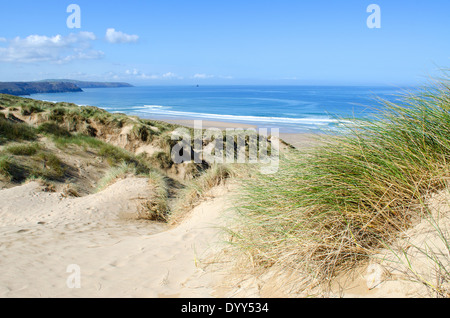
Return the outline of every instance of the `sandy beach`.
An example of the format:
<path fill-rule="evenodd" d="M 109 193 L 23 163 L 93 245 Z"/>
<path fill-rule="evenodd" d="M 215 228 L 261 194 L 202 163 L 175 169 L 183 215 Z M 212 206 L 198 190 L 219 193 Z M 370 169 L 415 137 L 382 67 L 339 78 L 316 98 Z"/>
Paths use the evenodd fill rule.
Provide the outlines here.
<path fill-rule="evenodd" d="M 196 207 L 185 221 L 174 229 L 161 224 L 134 220 L 137 210 L 137 200 L 152 197 L 152 190 L 144 178 L 128 178 L 119 181 L 102 192 L 81 198 L 62 198 L 59 193 L 46 193 L 40 185 L 35 182 L 0 192 L 0 216 L 1 220 L 0 233 L 0 297 L 160 297 L 212 297 L 215 279 L 212 274 L 204 274 L 201 260 L 214 252 L 219 241 L 221 217 L 227 207 L 226 188 L 216 189 L 217 199 L 212 199 Z M 80 266 L 80 288 L 69 288 L 68 281 L 72 272 L 67 272 L 70 265 Z"/>
<path fill-rule="evenodd" d="M 146 298 L 150 313 L 215 313 L 302 312 L 306 309 L 292 300 L 322 298 L 450 298 L 450 40 L 450 1 L 381 1 L 377 3 L 357 1 L 204 1 L 85 1 L 73 2 L 3 1 L 0 40 L 0 298 Z"/>
<path fill-rule="evenodd" d="M 230 206 L 233 184 L 213 188 L 207 195 L 208 199 L 185 213 L 189 216 L 179 225 L 171 227 L 167 224 L 137 220 L 141 203 L 152 199 L 155 194 L 154 189 L 146 178 L 128 177 L 120 179 L 100 192 L 78 197 L 70 197 L 61 192 L 48 192 L 45 185 L 34 181 L 0 191 L 0 297 L 210 297 L 233 295 L 239 290 L 239 296 L 254 296 L 258 294 L 252 287 L 246 290 L 223 285 L 223 277 L 230 274 L 231 267 L 215 265 L 213 271 L 204 269 L 222 248 L 221 228 L 230 216 Z M 257 128 L 252 125 L 213 121 L 202 121 L 203 128 Z M 308 136 L 299 134 L 290 134 L 280 136 L 293 145 L 301 146 L 309 142 Z M 80 288 L 70 288 L 71 265 L 80 269 Z M 168 122 L 193 128 L 193 120 L 166 120 Z M 86 166 L 85 178 L 89 179 L 91 173 L 97 175 Z M 78 162 L 83 159 L 72 159 L 66 156 L 66 160 Z M 127 145 L 123 138 L 119 138 L 119 144 Z M 125 128 L 122 132 L 128 134 L 130 130 Z M 80 167 L 85 164 L 77 163 Z"/>
<path fill-rule="evenodd" d="M 286 271 L 279 272 L 275 267 L 262 275 L 237 267 L 233 256 L 227 256 L 227 236 L 223 230 L 234 215 L 232 199 L 239 187 L 234 181 L 210 188 L 201 201 L 184 212 L 187 216 L 175 225 L 138 219 L 143 203 L 155 200 L 157 194 L 155 186 L 148 178 L 128 175 L 119 178 L 100 191 L 77 197 L 69 196 L 63 191 L 49 191 L 47 186 L 37 181 L 30 181 L 14 187 L 0 189 L 0 297 L 85 297 L 89 298 L 110 297 L 189 298 L 234 297 L 247 298 L 270 297 L 305 297 L 311 295 L 311 291 L 303 293 L 292 292 L 289 275 Z M 398 278 L 406 271 L 404 267 L 389 267 L 393 264 L 372 264 L 363 264 L 348 275 L 341 276 L 327 293 L 315 290 L 312 294 L 317 297 L 413 297 L 427 295 L 422 285 Z M 440 245 L 439 239 L 432 231 L 433 225 L 422 222 L 406 234 L 419 246 L 426 244 Z M 444 191 L 439 198 L 430 202 L 443 227 L 448 227 L 449 215 L 448 204 L 449 196 Z M 298 149 L 312 145 L 313 136 L 306 134 L 281 134 L 280 138 Z M 203 120 L 203 128 L 256 128 L 251 125 Z M 125 146 L 132 144 L 130 127 L 123 127 L 117 140 L 108 137 L 110 141 Z M 417 250 L 411 249 L 415 256 L 413 263 L 430 272 L 426 259 L 417 256 Z M 83 166 L 78 157 L 79 169 L 84 171 L 84 178 L 89 179 L 90 174 L 97 174 Z M 178 120 L 169 122 L 192 127 L 193 120 Z M 393 258 L 391 251 L 385 250 L 380 258 L 385 259 Z M 377 284 L 370 283 L 376 277 Z M 134 149 L 143 150 L 135 145 Z"/>
<path fill-rule="evenodd" d="M 204 269 L 223 247 L 222 228 L 230 216 L 230 200 L 233 184 L 216 187 L 209 192 L 208 199 L 197 206 L 191 211 L 185 211 L 189 216 L 179 225 L 174 228 L 162 223 L 137 220 L 140 203 L 153 198 L 154 190 L 146 178 L 129 177 L 119 180 L 100 192 L 77 198 L 69 197 L 60 192 L 48 192 L 45 186 L 36 181 L 0 191 L 0 297 L 174 297 L 211 297 L 233 295 L 238 291 L 240 297 L 252 297 L 258 294 L 253 287 L 246 290 L 223 283 L 224 275 L 231 275 L 229 266 L 214 266 L 214 271 Z M 256 128 L 251 125 L 203 120 L 203 128 Z M 71 265 L 80 269 L 80 288 L 70 288 Z M 289 134 L 289 143 L 305 143 L 309 139 L 303 135 Z M 193 128 L 193 120 L 169 121 L 170 122 Z"/>
<path fill-rule="evenodd" d="M 256 130 L 257 126 L 249 124 L 240 123 L 226 122 L 210 120 L 201 120 L 201 124 L 203 129 L 214 128 L 224 129 L 229 128 L 241 128 L 245 129 L 252 128 Z M 162 119 L 162 121 L 192 128 L 194 128 L 194 120 L 192 119 Z"/>
<path fill-rule="evenodd" d="M 310 133 L 279 133 L 280 139 L 293 146 L 300 149 L 303 147 L 311 146 L 314 142 L 314 135 Z M 201 121 L 203 129 L 214 128 L 223 129 L 232 128 L 237 129 L 235 128 L 249 129 L 249 128 L 258 130 L 258 126 L 250 124 L 227 122 L 207 120 L 203 120 Z M 176 124 L 187 127 L 194 128 L 194 120 L 189 119 L 181 120 L 167 119 L 163 119 L 163 121 L 170 123 Z M 270 130 L 267 131 L 270 133 Z"/>

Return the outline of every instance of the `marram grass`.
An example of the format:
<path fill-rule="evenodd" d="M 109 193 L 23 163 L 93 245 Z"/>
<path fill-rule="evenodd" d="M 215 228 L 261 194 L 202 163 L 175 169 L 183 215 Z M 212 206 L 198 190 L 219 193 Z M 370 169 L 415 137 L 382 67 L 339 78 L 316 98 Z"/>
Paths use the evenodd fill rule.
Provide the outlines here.
<path fill-rule="evenodd" d="M 383 102 L 376 119 L 369 121 L 347 120 L 341 124 L 346 127 L 346 134 L 318 137 L 319 146 L 308 150 L 292 151 L 281 158 L 279 173 L 271 175 L 260 175 L 245 182 L 242 193 L 237 200 L 239 215 L 236 227 L 231 230 L 233 244 L 245 252 L 258 267 L 268 267 L 275 265 L 298 271 L 312 283 L 328 281 L 340 271 L 350 268 L 393 239 L 397 233 L 409 227 L 420 214 L 418 207 L 425 197 L 433 192 L 446 187 L 449 176 L 450 144 L 450 93 L 449 78 L 447 77 L 413 94 L 404 94 L 398 103 Z"/>

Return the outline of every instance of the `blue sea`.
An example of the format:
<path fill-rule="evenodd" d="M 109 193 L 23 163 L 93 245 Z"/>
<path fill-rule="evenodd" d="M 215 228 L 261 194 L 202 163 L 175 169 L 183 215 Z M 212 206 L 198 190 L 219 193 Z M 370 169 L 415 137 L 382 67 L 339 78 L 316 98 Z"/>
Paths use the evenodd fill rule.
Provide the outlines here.
<path fill-rule="evenodd" d="M 144 86 L 140 87 L 83 89 L 85 92 L 73 93 L 41 94 L 33 94 L 31 98 L 55 102 L 70 102 L 83 106 L 87 105 L 102 108 L 110 112 L 118 112 L 137 116 L 148 119 L 198 119 L 252 124 L 262 128 L 279 128 L 280 132 L 291 133 L 298 133 L 332 129 L 340 129 L 335 118 L 365 118 L 373 116 L 381 106 L 377 98 L 393 101 L 398 99 L 398 94 L 405 88 L 393 87 L 359 87 L 337 86 L 184 86 Z"/>

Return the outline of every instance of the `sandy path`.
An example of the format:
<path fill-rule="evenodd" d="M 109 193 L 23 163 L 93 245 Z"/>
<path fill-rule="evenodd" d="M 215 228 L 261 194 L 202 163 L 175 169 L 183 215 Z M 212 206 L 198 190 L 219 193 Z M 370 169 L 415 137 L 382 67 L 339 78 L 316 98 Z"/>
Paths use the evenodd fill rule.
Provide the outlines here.
<path fill-rule="evenodd" d="M 152 190 L 144 178 L 128 178 L 120 181 L 97 194 L 81 198 L 62 198 L 59 194 L 43 192 L 38 183 L 32 183 L 11 189 L 0 191 L 0 297 L 162 297 L 166 296 L 189 297 L 212 297 L 212 276 L 202 274 L 202 270 L 196 266 L 196 260 L 212 252 L 220 232 L 216 226 L 222 212 L 226 207 L 226 199 L 222 196 L 205 202 L 196 208 L 183 224 L 173 229 L 168 229 L 159 224 L 126 219 L 137 212 L 138 200 L 152 197 Z M 69 288 L 66 281 L 75 273 L 66 271 L 70 264 L 79 265 L 81 288 Z"/>
<path fill-rule="evenodd" d="M 43 192 L 43 188 L 35 182 L 14 188 L 0 191 L 0 297 L 186 297 L 305 297 L 307 294 L 288 294 L 284 287 L 288 285 L 289 279 L 270 271 L 262 275 L 249 272 L 229 272 L 233 262 L 232 258 L 225 260 L 228 265 L 222 266 L 224 260 L 214 259 L 223 248 L 220 228 L 229 216 L 231 188 L 224 186 L 214 189 L 214 196 L 194 208 L 182 224 L 172 229 L 161 224 L 134 220 L 140 200 L 152 199 L 153 190 L 146 179 L 133 177 L 121 180 L 99 193 L 80 198 L 64 198 L 60 194 Z M 422 284 L 415 282 L 405 266 L 388 260 L 395 259 L 388 251 L 374 258 L 376 272 L 369 272 L 366 265 L 355 269 L 355 275 L 341 277 L 334 288 L 323 295 L 331 297 L 428 297 L 430 292 Z M 413 246 L 436 251 L 432 254 L 442 258 L 442 262 L 448 266 L 448 251 L 430 221 L 424 220 L 407 231 L 395 246 L 406 247 L 413 267 L 430 282 L 436 281 L 436 266 Z M 450 192 L 444 191 L 429 201 L 432 214 L 440 228 L 448 235 L 450 216 Z M 68 288 L 67 281 L 72 274 L 66 270 L 70 264 L 77 264 L 80 270 L 81 288 Z M 370 287 L 371 282 L 380 280 L 374 288 Z M 207 264 L 212 260 L 217 263 Z"/>

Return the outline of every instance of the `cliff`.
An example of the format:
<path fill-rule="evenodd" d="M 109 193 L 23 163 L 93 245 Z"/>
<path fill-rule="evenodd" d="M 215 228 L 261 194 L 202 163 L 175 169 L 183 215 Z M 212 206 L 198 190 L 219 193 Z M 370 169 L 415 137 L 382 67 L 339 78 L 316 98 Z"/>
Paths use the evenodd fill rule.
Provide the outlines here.
<path fill-rule="evenodd" d="M 81 88 L 108 88 L 127 87 L 134 87 L 131 84 L 122 82 L 102 82 L 82 81 L 66 79 L 48 79 L 43 81 L 43 82 L 47 82 L 62 83 L 62 82 L 75 84 L 77 86 Z"/>
<path fill-rule="evenodd" d="M 107 88 L 128 87 L 132 87 L 131 84 L 119 82 L 95 82 L 81 81 L 66 79 L 52 79 L 48 80 L 31 82 L 0 82 L 0 93 L 14 95 L 18 96 L 23 95 L 28 95 L 40 93 L 53 93 L 76 92 L 82 92 L 82 88 Z"/>
<path fill-rule="evenodd" d="M 17 95 L 28 95 L 40 93 L 51 93 L 74 92 L 82 92 L 82 89 L 78 86 L 72 83 L 64 82 L 0 82 L 0 93 L 4 94 Z"/>

